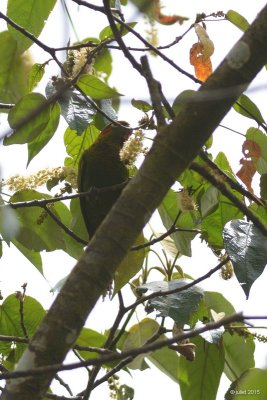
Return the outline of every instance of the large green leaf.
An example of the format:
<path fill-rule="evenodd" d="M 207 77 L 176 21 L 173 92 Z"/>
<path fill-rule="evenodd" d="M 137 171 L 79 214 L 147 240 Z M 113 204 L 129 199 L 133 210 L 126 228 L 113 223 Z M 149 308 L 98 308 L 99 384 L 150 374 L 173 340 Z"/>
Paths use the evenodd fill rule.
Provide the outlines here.
<path fill-rule="evenodd" d="M 178 219 L 176 223 L 176 227 L 183 229 L 197 229 L 197 222 L 198 212 L 192 211 L 186 211 L 181 213 L 181 209 L 179 202 L 179 193 L 176 193 L 174 190 L 170 189 L 167 194 L 164 198 L 158 209 L 160 216 L 162 220 L 163 224 L 167 230 L 171 228 L 175 220 L 179 213 L 181 214 Z M 178 251 L 184 255 L 191 256 L 191 243 L 192 239 L 196 236 L 195 232 L 180 231 L 182 232 L 177 232 L 171 235 L 171 237 L 174 241 Z"/>
<path fill-rule="evenodd" d="M 257 400 L 266 400 L 267 396 L 267 387 L 266 383 L 267 377 L 267 370 L 256 368 L 252 368 L 244 372 L 239 379 L 232 383 L 230 387 L 225 396 L 225 400 L 246 400 L 249 398 Z"/>
<path fill-rule="evenodd" d="M 124 341 L 122 351 L 128 351 L 143 346 L 146 342 L 158 332 L 159 326 L 157 322 L 148 318 L 144 318 L 140 323 L 136 324 L 131 327 L 125 340 Z M 144 359 L 147 354 L 141 354 L 134 359 L 131 363 L 127 365 L 128 368 L 133 369 L 143 369 L 147 366 L 144 363 Z"/>
<path fill-rule="evenodd" d="M 264 123 L 264 119 L 263 118 L 260 111 L 254 102 L 251 101 L 249 97 L 243 94 L 242 94 L 234 104 L 233 106 L 234 110 L 238 112 L 240 114 L 251 119 L 255 119 L 259 122 Z"/>
<path fill-rule="evenodd" d="M 28 158 L 27 165 L 29 165 L 30 161 L 42 150 L 51 139 L 54 135 L 58 126 L 60 117 L 60 108 L 58 103 L 54 103 L 56 104 L 50 106 L 50 117 L 48 122 L 45 128 L 40 132 L 38 136 L 28 143 Z"/>
<path fill-rule="evenodd" d="M 66 248 L 63 231 L 50 217 L 46 216 L 42 219 L 42 209 L 39 207 L 28 207 L 24 208 L 19 208 L 15 210 L 20 227 L 19 231 L 15 237 L 18 242 L 30 250 L 38 252 L 43 250 L 50 251 L 61 249 L 65 250 Z M 31 200 L 38 200 L 52 197 L 45 194 L 40 193 L 34 190 L 23 190 L 16 193 L 10 198 L 10 203 L 23 202 Z M 58 210 L 60 206 L 55 204 L 52 211 L 57 214 L 56 210 Z"/>
<path fill-rule="evenodd" d="M 65 165 L 74 167 L 78 167 L 79 160 L 84 151 L 90 147 L 97 137 L 99 132 L 94 125 L 90 124 L 83 132 L 81 135 L 77 135 L 76 131 L 69 128 L 65 131 L 64 138 L 64 142 L 66 149 L 66 151 L 69 156 L 65 161 Z"/>
<path fill-rule="evenodd" d="M 227 222 L 237 218 L 242 218 L 243 214 L 229 199 L 220 193 L 218 193 L 218 205 L 216 209 L 210 214 L 204 217 L 201 224 L 203 234 L 203 238 L 214 248 L 219 249 L 223 249 L 223 237 L 222 235 L 224 226 Z M 220 152 L 214 161 L 223 171 L 233 179 L 235 179 L 230 165 L 224 153 Z M 239 200 L 242 200 L 242 196 L 237 191 L 233 190 L 232 191 Z"/>
<path fill-rule="evenodd" d="M 262 273 L 267 263 L 267 255 L 266 251 L 267 247 L 267 237 L 262 234 L 252 223 L 242 220 L 233 220 L 226 225 L 224 229 L 224 240 L 225 248 L 233 264 L 236 276 L 247 297 L 248 297 L 252 285 L 255 281 Z"/>
<path fill-rule="evenodd" d="M 36 37 L 38 37 L 42 30 L 57 0 L 26 0 L 8 0 L 7 12 L 7 16 L 23 28 L 31 33 Z M 21 54 L 34 43 L 28 38 L 13 27 L 9 25 L 8 28 L 17 42 L 18 46 L 18 50 Z"/>
<path fill-rule="evenodd" d="M 248 369 L 253 368 L 255 364 L 254 360 L 254 356 L 255 344 L 253 338 L 250 336 L 247 338 L 238 335 L 238 333 L 230 334 L 226 332 L 223 337 L 223 342 L 225 354 L 225 366 L 224 371 L 229 380 L 233 381 L 240 377 L 240 375 Z"/>
<path fill-rule="evenodd" d="M 180 358 L 177 353 L 177 352 L 166 347 L 148 354 L 147 358 L 163 373 L 177 383 L 178 383 L 178 379 L 179 363 Z M 165 337 L 163 336 L 160 338 L 162 339 Z"/>
<path fill-rule="evenodd" d="M 246 338 L 235 333 L 231 335 L 226 331 L 223 336 L 223 342 L 225 357 L 225 361 L 224 372 L 228 378 L 228 379 L 232 381 L 238 378 L 245 370 L 254 366 L 254 355 L 255 345 L 253 339 L 250 337 Z M 236 311 L 232 305 L 221 293 L 215 292 L 205 292 L 204 299 L 204 303 L 208 310 L 213 310 L 218 313 L 224 312 L 226 316 L 234 314 Z"/>
<path fill-rule="evenodd" d="M 34 265 L 41 274 L 43 274 L 42 264 L 42 260 L 41 256 L 39 252 L 35 252 L 25 247 L 15 239 L 13 239 L 12 242 L 23 255 Z"/>
<path fill-rule="evenodd" d="M 91 97 L 96 100 L 105 99 L 121 96 L 121 94 L 119 93 L 114 89 L 110 87 L 105 83 L 95 76 L 91 75 L 84 74 L 79 77 L 77 84 L 82 91 L 87 95 Z"/>
<path fill-rule="evenodd" d="M 22 329 L 22 325 L 20 309 L 20 302 L 14 293 L 6 298 L 0 307 L 0 327 L 1 335 L 11 336 L 24 337 L 24 333 Z M 45 311 L 39 302 L 30 296 L 26 296 L 23 302 L 23 320 L 28 336 L 31 338 L 45 314 Z M 6 356 L 12 352 L 13 356 L 13 364 L 18 361 L 27 345 L 20 343 L 16 343 L 16 351 L 12 351 L 12 342 L 4 342 L 0 341 L 0 353 Z"/>
<path fill-rule="evenodd" d="M 94 330 L 87 328 L 83 328 L 78 338 L 75 343 L 76 345 L 90 347 L 103 348 L 107 338 L 104 334 L 102 334 Z M 91 352 L 84 350 L 78 350 L 79 353 L 83 359 L 87 359 L 96 358 L 99 353 Z"/>
<path fill-rule="evenodd" d="M 223 347 L 220 345 L 210 344 L 206 342 L 200 337 L 196 337 L 191 340 L 196 346 L 196 357 L 194 362 L 187 361 L 184 357 L 180 357 L 179 370 L 179 379 L 182 398 L 188 400 L 215 400 L 224 365 L 224 358 Z"/>
<path fill-rule="evenodd" d="M 15 107 L 11 109 L 8 118 L 10 126 L 15 130 L 13 134 L 4 140 L 5 145 L 30 143 L 34 140 L 36 140 L 29 153 L 29 158 L 32 159 L 50 139 L 58 126 L 59 118 L 59 108 L 57 104 L 51 104 L 47 107 L 45 97 L 38 93 L 31 93 L 26 95 L 17 103 Z M 27 122 L 17 129 L 16 129 L 26 117 L 32 115 L 34 116 L 27 121 Z M 42 108 L 43 108 L 40 112 L 36 112 Z M 41 139 L 39 140 L 39 135 Z"/>
<path fill-rule="evenodd" d="M 28 70 L 27 61 L 22 55 L 22 57 L 17 54 L 17 44 L 10 32 L 6 31 L 0 33 L 0 101 L 7 103 L 13 103 L 18 101 L 27 91 L 27 68 Z"/>
<path fill-rule="evenodd" d="M 194 286 L 176 293 L 164 295 L 151 299 L 147 307 L 149 311 L 156 309 L 161 317 L 171 317 L 177 324 L 179 326 L 189 323 L 191 317 L 196 311 L 200 302 L 203 297 L 203 291 L 196 285 Z M 155 292 L 161 292 L 163 295 L 165 291 L 176 289 L 179 289 L 191 282 L 191 280 L 185 279 L 177 279 L 179 280 L 165 281 L 160 281 L 150 282 L 142 285 L 137 288 L 137 292 L 144 293 L 148 290 Z"/>

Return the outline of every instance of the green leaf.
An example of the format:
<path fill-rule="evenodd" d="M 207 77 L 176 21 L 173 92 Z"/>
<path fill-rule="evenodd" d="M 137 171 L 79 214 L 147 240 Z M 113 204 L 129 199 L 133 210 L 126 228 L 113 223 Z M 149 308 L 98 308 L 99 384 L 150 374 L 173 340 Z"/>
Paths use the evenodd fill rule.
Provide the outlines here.
<path fill-rule="evenodd" d="M 159 328 L 159 324 L 155 321 L 148 318 L 144 318 L 140 323 L 136 324 L 131 327 L 125 340 L 123 344 L 122 351 L 128 351 L 142 346 L 152 337 L 158 332 Z M 134 358 L 134 360 L 127 365 L 128 368 L 133 369 L 138 369 L 142 370 L 147 365 L 144 362 L 145 353 L 140 355 Z"/>
<path fill-rule="evenodd" d="M 137 100 L 133 99 L 132 98 L 131 103 L 133 106 L 134 107 L 144 112 L 148 112 L 148 111 L 152 110 L 152 106 L 147 102 L 142 100 Z"/>
<path fill-rule="evenodd" d="M 265 174 L 261 175 L 260 180 L 260 196 L 263 200 L 267 200 L 267 173 L 263 173 Z"/>
<path fill-rule="evenodd" d="M 33 65 L 30 71 L 28 79 L 28 91 L 31 92 L 41 80 L 44 74 L 45 70 L 45 68 L 43 64 L 39 64 L 37 63 Z"/>
<path fill-rule="evenodd" d="M 257 128 L 249 128 L 246 133 L 246 136 L 247 140 L 250 140 L 254 142 L 259 145 L 260 149 L 260 156 L 258 160 L 256 162 L 256 167 L 259 174 L 262 174 L 267 172 L 267 139 L 266 134 Z"/>
<path fill-rule="evenodd" d="M 92 75 L 88 75 L 84 74 L 79 77 L 77 84 L 82 91 L 87 95 L 93 98 L 98 100 L 101 99 L 114 98 L 112 97 L 122 96 L 116 90 L 111 88 L 105 83 L 98 78 Z"/>
<path fill-rule="evenodd" d="M 59 119 L 59 108 L 53 104 L 47 105 L 47 101 L 44 96 L 38 93 L 31 93 L 24 96 L 9 112 L 8 119 L 11 128 L 15 129 L 14 133 L 9 137 L 5 138 L 4 143 L 5 145 L 29 143 L 41 134 L 47 136 L 52 135 L 48 131 L 51 129 L 55 131 L 57 127 Z M 27 122 L 17 129 L 16 127 L 29 116 L 42 109 L 43 110 L 39 112 Z M 51 115 L 53 116 L 52 121 L 50 121 Z"/>
<path fill-rule="evenodd" d="M 262 234 L 251 222 L 247 222 L 243 220 L 233 220 L 224 227 L 224 238 L 225 248 L 233 263 L 235 274 L 239 282 L 247 297 L 248 298 L 251 286 L 262 273 L 267 263 L 267 256 L 266 252 L 267 244 L 267 237 Z"/>
<path fill-rule="evenodd" d="M 225 400 L 246 400 L 250 397 L 252 399 L 262 400 L 266 400 L 267 396 L 267 387 L 266 383 L 267 377 L 267 371 L 259 368 L 255 368 L 253 369 L 249 369 L 242 374 L 241 377 L 231 384 L 231 385 L 225 396 Z"/>
<path fill-rule="evenodd" d="M 100 32 L 99 37 L 100 40 L 103 41 L 114 37 L 112 29 L 111 30 L 110 26 L 107 26 Z M 123 36 L 130 32 L 128 30 L 125 26 L 121 30 L 121 26 L 120 24 L 116 24 L 117 29 L 120 31 L 120 36 Z M 127 24 L 132 28 L 133 28 L 136 26 L 137 22 L 132 22 Z"/>
<path fill-rule="evenodd" d="M 180 212 L 181 214 L 176 223 L 176 227 L 183 229 L 197 229 L 197 223 L 198 211 L 186 211 L 181 213 L 180 202 L 180 195 L 171 189 L 164 198 L 158 209 L 160 216 L 162 220 L 163 224 L 167 230 L 170 229 L 177 216 Z M 174 241 L 178 251 L 184 255 L 191 256 L 191 243 L 192 239 L 196 236 L 196 232 L 179 231 L 181 232 L 176 232 L 170 236 Z"/>
<path fill-rule="evenodd" d="M 96 139 L 100 131 L 91 123 L 83 132 L 81 135 L 77 135 L 76 131 L 69 128 L 67 128 L 64 134 L 64 142 L 66 149 L 67 154 L 71 157 L 68 158 L 67 166 L 78 167 L 79 160 L 84 151 L 90 147 Z"/>
<path fill-rule="evenodd" d="M 11 336 L 24 337 L 24 333 L 22 330 L 20 308 L 20 304 L 14 293 L 6 298 L 0 307 L 0 330 L 2 335 Z M 30 296 L 26 296 L 23 303 L 23 307 L 24 325 L 27 331 L 28 336 L 32 338 L 32 336 L 39 325 L 41 321 L 45 314 L 45 311 L 40 303 L 36 300 Z M 1 353 L 7 356 L 12 350 L 12 342 L 7 343 L 0 341 L 0 353 Z M 16 347 L 15 362 L 20 358 L 27 344 L 16 343 Z"/>
<path fill-rule="evenodd" d="M 76 345 L 90 347 L 103 348 L 107 339 L 106 335 L 104 335 L 94 330 L 87 328 L 83 328 L 78 338 L 75 343 Z M 95 358 L 99 355 L 99 353 L 91 352 L 83 350 L 78 350 L 79 353 L 82 358 L 86 360 L 88 359 Z"/>
<path fill-rule="evenodd" d="M 264 123 L 264 120 L 259 109 L 258 108 L 255 103 L 250 100 L 246 95 L 242 94 L 234 104 L 233 107 L 235 111 L 242 115 L 246 117 L 257 121 L 258 122 Z"/>
<path fill-rule="evenodd" d="M 226 19 L 228 20 L 242 31 L 244 32 L 248 29 L 250 25 L 246 19 L 240 14 L 237 12 L 233 10 L 229 10 L 226 14 Z"/>
<path fill-rule="evenodd" d="M 112 71 L 112 59 L 111 52 L 107 49 L 103 49 L 97 56 L 93 65 L 94 69 L 97 72 L 95 73 L 100 72 L 100 74 L 104 73 L 105 75 L 105 80 L 109 77 Z"/>
<path fill-rule="evenodd" d="M 8 103 L 15 103 L 26 93 L 27 89 L 27 64 L 23 57 L 18 56 L 17 51 L 17 45 L 9 31 L 5 31 L 0 33 L 0 101 Z"/>
<path fill-rule="evenodd" d="M 224 365 L 224 361 L 223 346 L 207 343 L 201 337 L 197 337 L 190 340 L 196 345 L 196 358 L 194 362 L 187 361 L 184 357 L 180 357 L 179 370 L 179 379 L 182 398 L 188 400 L 215 400 Z"/>
<path fill-rule="evenodd" d="M 42 219 L 42 209 L 39 207 L 28 207 L 26 208 L 19 208 L 15 210 L 18 222 L 19 222 L 20 226 L 19 232 L 15 236 L 16 240 L 25 247 L 31 250 L 38 252 L 43 250 L 50 251 L 61 249 L 65 250 L 66 248 L 63 231 L 50 217 L 46 216 Z M 38 200 L 52 197 L 48 195 L 40 193 L 34 190 L 21 190 L 13 195 L 10 199 L 10 203 L 23 202 L 31 200 Z M 53 208 L 53 212 L 57 215 L 56 209 L 57 211 L 60 206 L 56 203 Z"/>
<path fill-rule="evenodd" d="M 16 23 L 25 29 L 36 37 L 38 37 L 42 30 L 57 0 L 26 0 L 8 0 L 7 12 L 7 16 L 11 19 Z M 31 40 L 21 33 L 16 29 L 9 25 L 8 24 L 8 29 L 12 34 L 18 45 L 18 49 L 19 53 L 23 52 L 33 44 Z"/>
<path fill-rule="evenodd" d="M 70 229 L 80 237 L 84 239 L 84 240 L 88 240 L 88 234 L 80 208 L 80 203 L 79 199 L 72 199 L 70 203 L 71 221 L 70 225 Z"/>
<path fill-rule="evenodd" d="M 216 187 L 212 186 L 210 186 L 201 198 L 201 204 L 200 202 L 201 210 L 201 214 L 203 218 L 211 213 L 217 208 L 219 201 L 219 191 Z"/>
<path fill-rule="evenodd" d="M 159 369 L 159 370 L 170 378 L 177 383 L 178 383 L 179 360 L 180 359 L 176 352 L 166 347 L 148 354 L 147 358 Z M 164 335 L 160 339 L 166 338 Z"/>
<path fill-rule="evenodd" d="M 176 322 L 178 326 L 182 326 L 188 323 L 192 315 L 198 308 L 198 306 L 203 296 L 203 291 L 196 285 L 185 290 L 175 293 L 154 298 L 149 301 L 148 308 L 151 312 L 154 308 L 160 313 L 159 315 L 163 317 L 170 317 Z M 191 280 L 185 279 L 178 279 L 180 280 L 150 282 L 142 285 L 137 288 L 137 293 L 143 293 L 149 290 L 153 292 L 159 292 L 163 293 L 168 290 L 179 289 L 191 282 Z"/>
<path fill-rule="evenodd" d="M 145 257 L 146 253 L 145 248 L 135 251 L 130 251 L 119 266 L 116 271 L 114 281 L 114 285 L 113 296 L 124 286 L 139 272 L 142 267 Z M 135 245 L 143 244 L 145 241 L 143 234 L 140 234 L 134 244 Z"/>
<path fill-rule="evenodd" d="M 248 369 L 253 368 L 255 364 L 254 360 L 254 356 L 255 344 L 253 338 L 250 336 L 246 338 L 235 333 L 231 335 L 227 332 L 223 335 L 223 342 L 225 354 L 225 365 L 224 372 L 229 380 L 233 381 L 240 377 L 240 375 Z"/>
<path fill-rule="evenodd" d="M 195 92 L 194 90 L 186 90 L 182 92 L 175 98 L 175 99 L 172 106 L 173 110 L 177 116 L 179 113 L 190 100 Z"/>
<path fill-rule="evenodd" d="M 51 139 L 56 131 L 57 128 L 59 123 L 60 115 L 60 107 L 58 103 L 54 103 L 56 104 L 53 104 L 49 107 L 50 111 L 50 117 L 46 126 L 39 134 L 38 136 L 28 143 L 28 157 L 27 166 L 28 166 L 30 162 L 46 145 Z"/>
<path fill-rule="evenodd" d="M 34 265 L 39 272 L 43 275 L 42 260 L 41 256 L 39 252 L 35 252 L 25 247 L 15 239 L 13 239 L 12 242 L 17 249 Z"/>
<path fill-rule="evenodd" d="M 202 232 L 203 237 L 210 245 L 216 249 L 223 249 L 223 237 L 222 235 L 225 224 L 233 219 L 242 218 L 243 214 L 230 200 L 220 193 L 218 193 L 218 206 L 215 211 L 203 218 L 201 225 Z M 228 175 L 234 179 L 234 175 L 226 157 L 223 153 L 219 153 L 214 162 Z M 242 200 L 242 196 L 234 190 L 231 190 L 239 200 Z"/>
<path fill-rule="evenodd" d="M 19 224 L 15 210 L 13 209 L 9 206 L 5 206 L 4 208 L 0 207 L 0 232 L 3 239 L 5 241 L 9 244 L 9 243 L 18 232 L 19 230 Z M 0 201 L 0 205 L 4 205 L 4 201 Z"/>

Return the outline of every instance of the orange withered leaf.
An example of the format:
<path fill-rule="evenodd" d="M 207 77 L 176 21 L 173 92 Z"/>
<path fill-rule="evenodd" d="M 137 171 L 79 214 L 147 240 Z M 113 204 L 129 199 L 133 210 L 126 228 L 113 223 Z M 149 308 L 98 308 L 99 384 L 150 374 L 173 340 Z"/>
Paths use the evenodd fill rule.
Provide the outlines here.
<path fill-rule="evenodd" d="M 240 169 L 237 173 L 238 178 L 243 182 L 249 191 L 253 193 L 253 190 L 251 185 L 252 183 L 253 176 L 255 175 L 256 169 L 256 163 L 258 159 L 259 159 L 261 155 L 260 146 L 255 142 L 251 140 L 245 140 L 245 141 L 242 146 L 242 151 L 244 155 L 244 157 L 240 160 L 240 164 L 242 165 Z"/>
<path fill-rule="evenodd" d="M 190 52 L 190 62 L 194 67 L 195 71 L 195 75 L 199 80 L 204 81 L 207 79 L 212 72 L 212 64 L 210 58 L 214 51 L 214 46 L 213 42 L 209 38 L 205 28 L 198 24 L 195 24 L 195 31 L 198 37 L 198 42 L 192 45 Z"/>
<path fill-rule="evenodd" d="M 187 19 L 189 18 L 178 15 L 166 15 L 160 10 L 162 10 L 162 6 L 160 2 L 160 0 L 154 0 L 154 18 L 160 23 L 166 25 L 171 25 L 177 22 L 181 25 L 184 21 L 189 20 Z"/>

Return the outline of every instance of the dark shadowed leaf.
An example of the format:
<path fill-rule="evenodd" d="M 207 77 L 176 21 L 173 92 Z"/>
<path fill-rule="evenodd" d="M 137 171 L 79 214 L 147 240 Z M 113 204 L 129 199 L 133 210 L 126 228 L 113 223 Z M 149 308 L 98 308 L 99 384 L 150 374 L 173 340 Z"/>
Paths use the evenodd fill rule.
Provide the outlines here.
<path fill-rule="evenodd" d="M 176 293 L 158 297 L 151 299 L 148 306 L 150 310 L 156 309 L 161 317 L 171 317 L 180 327 L 189 322 L 191 315 L 197 310 L 199 302 L 200 302 L 203 296 L 203 291 L 197 285 L 190 288 Z M 191 282 L 189 279 L 180 279 L 167 282 L 165 281 L 160 281 L 152 282 L 142 285 L 137 288 L 137 292 L 144 293 L 148 290 L 155 292 L 159 292 L 163 293 L 168 290 L 179 289 Z"/>
<path fill-rule="evenodd" d="M 262 273 L 267 263 L 267 237 L 262 234 L 251 222 L 247 222 L 243 220 L 233 220 L 226 225 L 223 232 L 225 248 L 233 263 L 235 274 L 247 297 L 248 297 L 252 285 L 255 281 Z"/>

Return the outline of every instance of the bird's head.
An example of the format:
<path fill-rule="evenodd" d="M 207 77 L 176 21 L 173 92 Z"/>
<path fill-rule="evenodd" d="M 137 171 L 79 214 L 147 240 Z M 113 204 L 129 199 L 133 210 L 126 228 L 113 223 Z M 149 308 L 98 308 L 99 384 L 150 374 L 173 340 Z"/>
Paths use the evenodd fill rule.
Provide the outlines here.
<path fill-rule="evenodd" d="M 129 124 L 125 121 L 117 121 L 119 125 L 116 125 L 113 123 L 108 124 L 104 129 L 100 132 L 99 139 L 109 139 L 117 143 L 118 143 L 121 147 L 125 141 L 129 138 L 132 133 L 132 129 L 131 129 Z"/>

